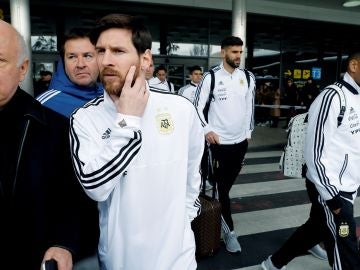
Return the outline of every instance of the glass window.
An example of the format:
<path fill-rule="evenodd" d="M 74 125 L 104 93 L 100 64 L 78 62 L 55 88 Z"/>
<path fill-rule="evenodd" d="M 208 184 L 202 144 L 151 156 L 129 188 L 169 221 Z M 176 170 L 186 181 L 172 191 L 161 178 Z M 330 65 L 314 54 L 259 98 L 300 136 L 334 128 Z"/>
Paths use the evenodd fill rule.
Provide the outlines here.
<path fill-rule="evenodd" d="M 156 41 L 153 41 L 152 43 L 152 47 L 151 51 L 153 55 L 159 55 L 160 53 L 160 42 Z"/>
<path fill-rule="evenodd" d="M 57 36 L 31 36 L 31 47 L 33 51 L 57 51 Z"/>
<path fill-rule="evenodd" d="M 175 55 L 188 56 L 207 57 L 208 55 L 208 48 L 207 44 L 203 44 L 185 43 L 171 43 L 169 49 L 169 55 Z"/>

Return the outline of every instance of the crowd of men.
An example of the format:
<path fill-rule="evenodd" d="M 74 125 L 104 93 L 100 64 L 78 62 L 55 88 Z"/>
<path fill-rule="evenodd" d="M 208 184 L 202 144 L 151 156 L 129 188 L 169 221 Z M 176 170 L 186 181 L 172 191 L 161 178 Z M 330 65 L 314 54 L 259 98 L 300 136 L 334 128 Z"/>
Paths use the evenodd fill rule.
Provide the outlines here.
<path fill-rule="evenodd" d="M 70 270 L 77 261 L 96 254 L 101 269 L 120 269 L 195 270 L 197 266 L 194 235 L 190 224 L 201 212 L 199 193 L 204 173 L 200 166 L 205 147 L 210 149 L 214 163 L 214 177 L 221 206 L 221 228 L 226 250 L 231 253 L 242 252 L 241 246 L 235 233 L 230 204 L 229 192 L 242 168 L 244 159 L 254 128 L 254 104 L 256 84 L 254 74 L 239 67 L 244 44 L 240 37 L 226 36 L 221 43 L 221 63 L 203 74 L 203 68 L 195 65 L 189 69 L 190 83 L 179 90 L 177 95 L 173 84 L 168 81 L 166 68 L 161 65 L 154 69 L 151 51 L 152 38 L 150 32 L 137 16 L 110 14 L 100 19 L 89 33 L 74 28 L 65 37 L 56 73 L 52 77 L 48 89 L 35 99 L 19 87 L 29 67 L 29 54 L 23 37 L 7 22 L 0 20 L 0 123 L 5 131 L 0 134 L 1 161 L 0 180 L 2 251 L 2 263 L 17 269 L 38 269 L 49 260 L 54 260 L 59 270 Z M 360 110 L 360 52 L 349 55 L 347 71 L 340 85 L 346 98 L 346 108 L 341 108 L 338 94 L 330 89 L 321 93 L 310 106 L 309 127 L 316 136 L 307 136 L 306 157 L 307 164 L 306 185 L 312 205 L 309 221 L 299 228 L 284 246 L 261 264 L 264 270 L 285 269 L 286 264 L 316 244 L 323 241 L 332 269 L 360 269 L 360 257 L 356 240 L 356 227 L 353 214 L 353 205 L 360 182 L 357 166 L 360 156 L 359 114 Z M 342 125 L 337 126 L 339 110 L 345 110 Z M 21 259 L 13 261 L 13 254 L 20 254 Z"/>

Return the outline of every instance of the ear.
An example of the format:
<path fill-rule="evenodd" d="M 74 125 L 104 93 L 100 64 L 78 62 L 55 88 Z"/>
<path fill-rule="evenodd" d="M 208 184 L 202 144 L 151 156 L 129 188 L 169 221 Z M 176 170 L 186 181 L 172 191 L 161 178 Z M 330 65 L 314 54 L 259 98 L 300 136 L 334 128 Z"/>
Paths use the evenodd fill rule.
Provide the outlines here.
<path fill-rule="evenodd" d="M 352 59 L 349 64 L 349 70 L 353 73 L 355 73 L 357 68 L 360 68 L 358 65 L 358 61 L 356 59 Z"/>
<path fill-rule="evenodd" d="M 221 57 L 224 58 L 225 58 L 226 53 L 226 49 L 224 48 L 222 49 L 221 50 Z"/>
<path fill-rule="evenodd" d="M 145 71 L 149 69 L 150 65 L 152 62 L 152 54 L 150 49 L 147 49 L 140 57 L 140 65 L 141 69 Z"/>
<path fill-rule="evenodd" d="M 28 70 L 29 64 L 29 59 L 25 59 L 22 64 L 21 64 L 19 68 L 20 74 L 20 81 L 23 81 L 25 77 Z"/>

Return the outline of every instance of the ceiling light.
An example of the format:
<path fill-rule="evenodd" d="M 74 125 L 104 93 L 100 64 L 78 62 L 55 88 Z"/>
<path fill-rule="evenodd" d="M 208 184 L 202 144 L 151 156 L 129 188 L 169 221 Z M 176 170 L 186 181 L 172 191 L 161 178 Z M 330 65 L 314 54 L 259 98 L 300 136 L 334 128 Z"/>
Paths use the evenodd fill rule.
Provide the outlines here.
<path fill-rule="evenodd" d="M 347 0 L 349 1 L 345 1 L 343 4 L 344 7 L 355 7 L 360 5 L 360 0 Z"/>

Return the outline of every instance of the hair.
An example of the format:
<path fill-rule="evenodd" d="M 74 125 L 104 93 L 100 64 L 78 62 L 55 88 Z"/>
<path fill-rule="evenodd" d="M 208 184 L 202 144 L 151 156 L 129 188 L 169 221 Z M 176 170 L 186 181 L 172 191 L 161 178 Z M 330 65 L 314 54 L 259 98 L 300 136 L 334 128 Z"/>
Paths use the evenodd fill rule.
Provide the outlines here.
<path fill-rule="evenodd" d="M 91 42 L 95 45 L 99 37 L 102 32 L 112 28 L 126 29 L 132 31 L 132 42 L 137 51 L 138 55 L 144 53 L 147 49 L 151 49 L 152 39 L 151 35 L 149 31 L 143 23 L 143 19 L 137 16 L 133 16 L 122 14 L 111 14 L 101 18 L 97 23 L 95 27 L 91 33 Z"/>
<path fill-rule="evenodd" d="M 165 66 L 161 65 L 157 67 L 156 66 L 154 73 L 156 74 L 159 72 L 157 71 L 164 70 L 166 74 L 167 72 L 167 68 L 166 70 Z"/>
<path fill-rule="evenodd" d="M 52 72 L 47 70 L 42 70 L 39 72 L 40 76 L 43 76 L 52 75 Z"/>
<path fill-rule="evenodd" d="M 191 67 L 190 66 L 189 71 L 191 75 L 194 71 L 198 70 L 202 71 L 201 67 L 197 65 Z"/>
<path fill-rule="evenodd" d="M 243 46 L 243 40 L 242 42 L 241 38 L 234 36 L 229 36 L 225 38 L 224 38 L 222 42 L 221 43 L 221 49 L 223 49 L 230 46 Z"/>
<path fill-rule="evenodd" d="M 70 40 L 88 38 L 89 38 L 90 41 L 90 31 L 84 28 L 72 28 L 71 30 L 64 35 L 64 37 L 60 54 L 61 54 L 61 58 L 64 59 L 65 51 L 65 43 Z"/>
<path fill-rule="evenodd" d="M 20 67 L 26 59 L 29 59 L 29 51 L 28 46 L 27 46 L 25 41 L 22 35 L 14 28 L 15 31 L 17 36 L 18 54 L 17 63 L 17 67 Z"/>
<path fill-rule="evenodd" d="M 349 56 L 346 61 L 347 65 L 349 65 L 350 61 L 355 60 L 360 60 L 360 51 L 354 51 L 355 52 L 351 52 L 349 55 Z"/>

